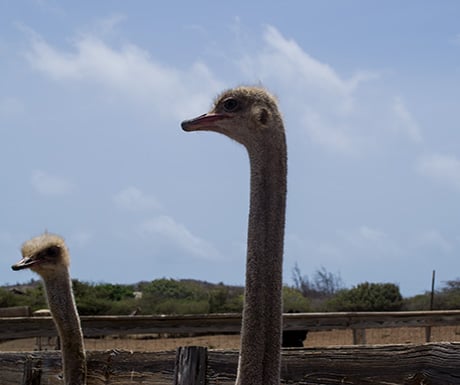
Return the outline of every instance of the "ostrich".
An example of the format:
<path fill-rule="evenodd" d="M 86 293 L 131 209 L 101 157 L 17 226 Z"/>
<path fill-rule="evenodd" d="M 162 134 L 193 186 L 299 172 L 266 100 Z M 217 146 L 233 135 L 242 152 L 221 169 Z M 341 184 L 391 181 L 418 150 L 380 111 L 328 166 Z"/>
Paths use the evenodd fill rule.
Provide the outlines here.
<path fill-rule="evenodd" d="M 41 276 L 44 282 L 48 304 L 59 334 L 61 343 L 64 378 L 66 385 L 86 385 L 86 362 L 82 331 L 73 293 L 69 269 L 70 259 L 68 250 L 63 239 L 57 235 L 46 233 L 24 243 L 22 247 L 22 260 L 12 266 L 12 270 L 30 269 Z"/>
<path fill-rule="evenodd" d="M 285 216 L 287 168 L 287 153 L 284 126 L 275 98 L 261 88 L 251 87 L 238 87 L 224 92 L 217 98 L 211 111 L 194 119 L 181 122 L 184 131 L 214 131 L 225 135 L 245 146 L 249 155 L 251 176 L 250 181 L 250 205 L 248 229 L 245 294 L 241 335 L 241 344 L 236 385 L 278 385 L 280 381 L 282 314 L 282 264 Z"/>

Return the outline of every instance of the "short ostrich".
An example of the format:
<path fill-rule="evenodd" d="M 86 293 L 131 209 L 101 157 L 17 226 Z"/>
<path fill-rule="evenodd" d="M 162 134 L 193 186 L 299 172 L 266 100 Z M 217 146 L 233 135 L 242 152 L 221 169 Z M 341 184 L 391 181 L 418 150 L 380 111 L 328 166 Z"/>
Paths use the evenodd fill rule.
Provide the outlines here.
<path fill-rule="evenodd" d="M 70 256 L 64 240 L 58 235 L 46 233 L 24 243 L 22 247 L 22 260 L 12 266 L 12 270 L 30 269 L 41 276 L 44 282 L 48 304 L 59 334 L 61 343 L 64 378 L 66 385 L 86 385 L 86 362 L 82 331 L 73 293 L 71 280 L 69 272 Z"/>
<path fill-rule="evenodd" d="M 282 320 L 282 264 L 285 218 L 287 167 L 287 153 L 284 126 L 275 98 L 262 88 L 250 87 L 239 87 L 224 92 L 218 97 L 211 111 L 194 119 L 182 122 L 182 128 L 186 131 L 214 131 L 225 135 L 244 145 L 248 152 L 251 170 L 250 195 L 250 205 L 248 230 L 245 299 L 237 380 L 236 385 L 278 385 L 280 381 L 280 363 Z"/>

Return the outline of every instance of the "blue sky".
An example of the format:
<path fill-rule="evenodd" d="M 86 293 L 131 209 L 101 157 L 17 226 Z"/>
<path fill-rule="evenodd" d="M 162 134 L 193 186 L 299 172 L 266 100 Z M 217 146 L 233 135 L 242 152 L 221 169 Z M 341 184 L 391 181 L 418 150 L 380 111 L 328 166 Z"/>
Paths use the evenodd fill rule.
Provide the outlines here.
<path fill-rule="evenodd" d="M 404 296 L 429 290 L 432 270 L 437 270 L 437 283 L 460 277 L 460 25 L 460 4 L 456 1 L 394 1 L 376 2 L 362 1 L 218 2 L 82 1 L 70 3 L 46 0 L 22 1 L 3 0 L 0 4 L 0 174 L 4 185 L 0 193 L 0 283 L 24 282 L 32 277 L 32 272 L 12 272 L 10 266 L 18 259 L 21 242 L 46 230 L 65 236 L 72 253 L 72 276 L 85 281 L 127 283 L 164 277 L 197 279 L 243 285 L 248 201 L 249 164 L 243 147 L 214 133 L 183 133 L 179 122 L 206 112 L 219 91 L 239 84 L 262 84 L 278 96 L 287 129 L 289 152 L 289 173 L 284 282 L 291 285 L 294 264 L 309 276 L 322 267 L 341 276 L 347 287 L 366 281 L 399 283 Z"/>

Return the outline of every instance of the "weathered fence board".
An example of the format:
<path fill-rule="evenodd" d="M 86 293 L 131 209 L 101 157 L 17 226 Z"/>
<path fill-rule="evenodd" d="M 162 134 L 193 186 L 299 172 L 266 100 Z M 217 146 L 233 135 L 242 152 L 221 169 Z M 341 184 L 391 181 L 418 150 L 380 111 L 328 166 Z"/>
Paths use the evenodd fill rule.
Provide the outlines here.
<path fill-rule="evenodd" d="M 176 360 L 175 362 L 174 385 L 206 385 L 207 355 L 207 347 L 192 346 L 190 347 L 181 347 L 177 349 Z"/>
<path fill-rule="evenodd" d="M 163 333 L 219 333 L 230 332 L 239 333 L 241 326 L 241 314 L 208 314 L 204 315 L 156 316 L 81 316 L 85 336 L 90 337 L 94 336 Z M 284 330 L 305 330 L 314 331 L 340 329 L 360 329 L 398 327 L 425 327 L 455 325 L 460 325 L 460 311 L 429 311 L 423 312 L 417 311 L 415 312 L 377 312 L 321 313 L 297 313 L 284 315 Z M 41 336 L 43 337 L 57 335 L 51 317 L 13 317 L 11 318 L 0 318 L 0 339 L 9 339 Z"/>
<path fill-rule="evenodd" d="M 460 343 L 431 343 L 420 345 L 386 345 L 372 346 L 287 349 L 283 350 L 282 365 L 282 384 L 315 385 L 333 385 L 337 384 L 358 385 L 456 385 L 460 384 Z M 88 385 L 130 385 L 142 384 L 171 385 L 174 379 L 176 352 L 149 352 L 107 351 L 103 352 L 89 351 L 88 356 Z M 2 385 L 55 385 L 62 384 L 60 377 L 60 353 L 50 351 L 29 353 L 0 353 L 0 377 Z M 207 385 L 233 385 L 236 375 L 238 352 L 234 350 L 209 350 L 207 356 Z"/>
<path fill-rule="evenodd" d="M 31 308 L 28 306 L 16 306 L 12 307 L 6 307 L 0 308 L 0 317 L 28 317 L 32 315 Z"/>

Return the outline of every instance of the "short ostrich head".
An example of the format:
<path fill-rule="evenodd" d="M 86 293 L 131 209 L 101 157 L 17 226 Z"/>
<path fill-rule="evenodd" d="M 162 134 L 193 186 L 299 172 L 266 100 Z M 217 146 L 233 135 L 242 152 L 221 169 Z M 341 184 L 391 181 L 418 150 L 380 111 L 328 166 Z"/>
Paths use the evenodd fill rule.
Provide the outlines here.
<path fill-rule="evenodd" d="M 262 88 L 254 87 L 238 87 L 223 92 L 216 100 L 212 109 L 207 113 L 196 118 L 182 122 L 182 128 L 186 131 L 199 131 L 199 130 L 219 132 L 233 139 L 249 148 L 261 141 L 271 138 L 277 134 L 283 134 L 283 126 L 275 98 Z"/>
<path fill-rule="evenodd" d="M 62 269 L 68 269 L 70 262 L 69 254 L 65 242 L 60 236 L 52 234 L 46 233 L 45 234 L 35 237 L 24 243 L 21 250 L 23 258 L 17 263 L 12 266 L 12 270 L 30 269 L 43 277 L 58 272 Z"/>

